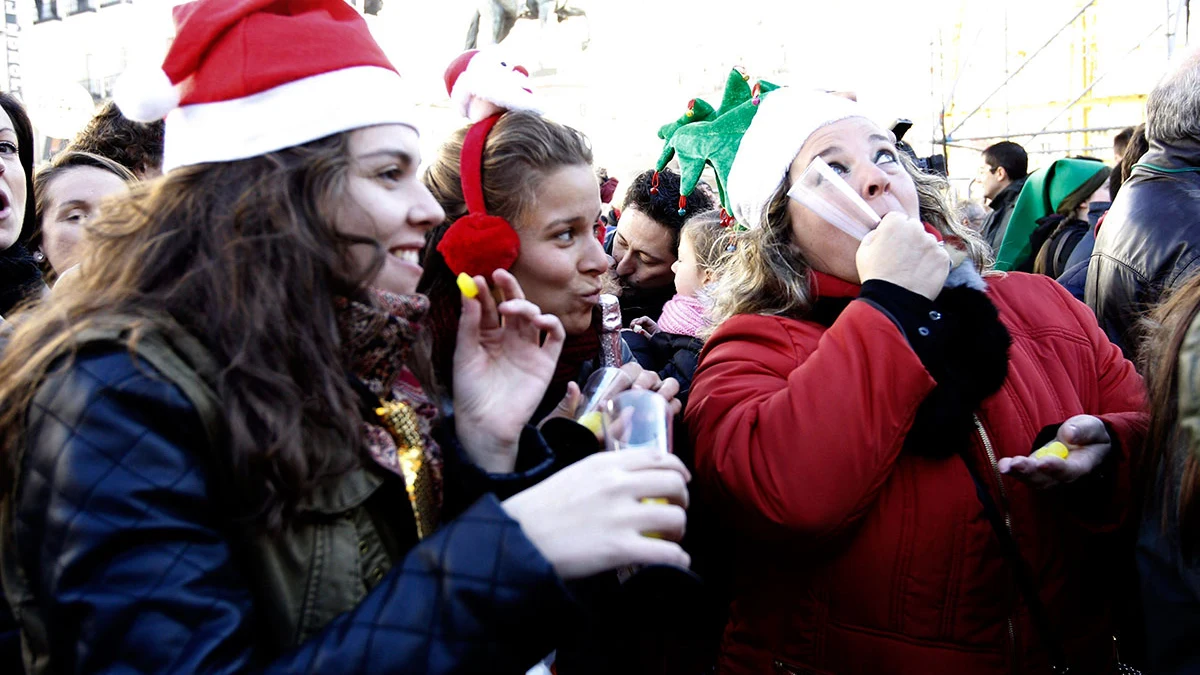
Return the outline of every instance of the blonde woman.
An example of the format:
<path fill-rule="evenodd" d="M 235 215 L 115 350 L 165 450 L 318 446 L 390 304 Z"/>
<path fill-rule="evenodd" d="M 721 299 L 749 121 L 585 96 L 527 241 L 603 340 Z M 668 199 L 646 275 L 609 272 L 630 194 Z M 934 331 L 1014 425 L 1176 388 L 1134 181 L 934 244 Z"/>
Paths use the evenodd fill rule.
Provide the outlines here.
<path fill-rule="evenodd" d="M 783 89 L 767 95 L 741 143 L 728 182 L 735 217 L 749 227 L 715 292 L 715 324 L 693 384 L 686 420 L 695 440 L 698 487 L 738 533 L 735 591 L 718 667 L 719 673 L 1050 673 L 1053 666 L 1100 674 L 1113 668 L 1111 620 L 1094 556 L 1106 550 L 1100 532 L 1120 524 L 1126 499 L 1128 453 L 1144 434 L 1143 387 L 1133 368 L 1107 340 L 1089 311 L 1048 278 L 1019 274 L 979 276 L 986 262 L 983 243 L 959 223 L 942 197 L 942 182 L 917 170 L 895 146 L 893 138 L 850 101 L 825 94 Z M 861 243 L 785 195 L 815 157 L 822 157 L 883 219 Z M 1066 458 L 1028 456 L 1055 438 L 1070 451 Z"/>

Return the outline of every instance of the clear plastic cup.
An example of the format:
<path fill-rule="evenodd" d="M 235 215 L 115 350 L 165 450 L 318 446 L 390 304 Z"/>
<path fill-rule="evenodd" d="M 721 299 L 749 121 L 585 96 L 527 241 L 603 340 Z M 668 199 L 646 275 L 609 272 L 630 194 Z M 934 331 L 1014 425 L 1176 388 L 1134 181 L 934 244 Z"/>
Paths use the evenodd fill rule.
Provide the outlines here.
<path fill-rule="evenodd" d="M 623 371 L 618 368 L 606 367 L 593 372 L 581 391 L 581 400 L 576 410 L 575 421 L 594 433 L 599 433 L 602 429 L 601 409 L 616 393 L 628 389 L 633 383 L 630 377 Z"/>
<path fill-rule="evenodd" d="M 672 453 L 672 436 L 673 416 L 666 400 L 656 393 L 648 390 L 626 390 L 612 398 L 604 408 L 602 419 L 606 445 L 609 450 L 615 451 L 650 448 L 666 454 Z"/>
<path fill-rule="evenodd" d="M 834 226 L 860 241 L 879 224 L 881 218 L 822 158 L 816 157 L 788 192 L 788 196 L 801 204 Z"/>
<path fill-rule="evenodd" d="M 631 389 L 616 395 L 604 406 L 602 418 L 606 447 L 611 451 L 650 449 L 666 454 L 672 453 L 672 436 L 673 416 L 665 399 L 653 391 L 641 389 Z M 643 503 L 667 504 L 666 498 L 642 498 Z M 658 533 L 646 532 L 644 536 L 658 538 Z"/>

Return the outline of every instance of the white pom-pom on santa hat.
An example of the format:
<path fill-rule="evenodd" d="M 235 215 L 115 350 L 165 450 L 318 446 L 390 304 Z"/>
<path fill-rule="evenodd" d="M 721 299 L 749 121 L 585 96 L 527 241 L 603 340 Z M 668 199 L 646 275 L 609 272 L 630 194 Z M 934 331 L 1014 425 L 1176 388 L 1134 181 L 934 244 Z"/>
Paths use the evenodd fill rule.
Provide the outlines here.
<path fill-rule="evenodd" d="M 541 112 L 535 101 L 528 73 L 523 67 L 506 62 L 494 51 L 472 50 L 464 53 L 451 62 L 445 73 L 445 83 L 452 102 L 461 114 L 474 123 L 493 114 L 507 110 L 519 110 Z"/>
<path fill-rule="evenodd" d="M 172 83 L 166 73 L 159 67 L 134 66 L 126 70 L 118 79 L 115 85 L 113 99 L 123 115 L 130 120 L 146 123 L 160 121 L 180 104 L 180 89 Z"/>

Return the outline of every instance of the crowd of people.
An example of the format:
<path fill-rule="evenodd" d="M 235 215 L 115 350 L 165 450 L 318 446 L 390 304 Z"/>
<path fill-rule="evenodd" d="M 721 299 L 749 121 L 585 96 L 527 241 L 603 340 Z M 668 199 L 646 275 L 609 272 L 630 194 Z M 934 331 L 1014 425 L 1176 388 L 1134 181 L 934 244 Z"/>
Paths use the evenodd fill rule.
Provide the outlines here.
<path fill-rule="evenodd" d="M 68 149 L 35 167 L 33 125 L 18 99 L 0 93 L 0 661 L 3 672 L 626 673 L 1188 673 L 1200 670 L 1200 488 L 1200 51 L 1174 64 L 1148 96 L 1144 123 L 1116 135 L 1113 161 L 1065 156 L 1031 172 L 1027 151 L 1009 140 L 985 148 L 977 181 L 985 201 L 955 200 L 945 179 L 927 170 L 847 94 L 780 86 L 731 70 L 719 106 L 695 98 L 659 131 L 662 159 L 630 179 L 621 199 L 584 133 L 539 113 L 525 69 L 471 50 L 446 69 L 447 96 L 467 122 L 424 159 L 402 79 L 345 0 L 198 0 L 175 9 L 177 34 L 162 65 L 133 72 Z M 664 409 L 674 448 L 607 451 L 616 429 L 581 417 L 597 376 Z M 801 196 L 814 171 L 867 213 L 865 235 Z"/>

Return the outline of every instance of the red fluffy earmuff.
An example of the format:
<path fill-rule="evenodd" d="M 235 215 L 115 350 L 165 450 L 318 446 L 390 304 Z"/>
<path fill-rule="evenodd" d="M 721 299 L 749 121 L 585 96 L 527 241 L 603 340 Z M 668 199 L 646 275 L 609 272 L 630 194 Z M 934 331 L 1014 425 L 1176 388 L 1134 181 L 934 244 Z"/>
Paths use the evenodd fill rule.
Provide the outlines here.
<path fill-rule="evenodd" d="M 482 155 L 487 136 L 501 116 L 497 114 L 480 121 L 468 130 L 460 157 L 460 173 L 464 199 L 468 213 L 455 221 L 446 232 L 437 247 L 453 273 L 489 278 L 496 269 L 510 269 L 519 255 L 520 243 L 517 233 L 504 218 L 487 214 L 482 187 Z"/>

